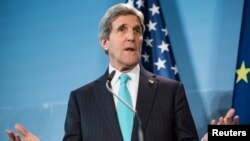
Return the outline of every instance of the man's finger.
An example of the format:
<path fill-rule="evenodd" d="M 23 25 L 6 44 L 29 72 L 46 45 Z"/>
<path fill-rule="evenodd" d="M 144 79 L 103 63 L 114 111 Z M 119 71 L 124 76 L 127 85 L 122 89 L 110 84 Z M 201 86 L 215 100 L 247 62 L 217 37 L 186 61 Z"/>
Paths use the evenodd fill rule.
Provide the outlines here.
<path fill-rule="evenodd" d="M 15 141 L 21 141 L 21 139 L 19 135 L 17 133 L 15 136 Z"/>
<path fill-rule="evenodd" d="M 225 123 L 224 124 L 224 119 L 225 118 L 221 117 L 219 119 L 219 123 L 218 121 L 217 125 L 224 125 Z"/>
<path fill-rule="evenodd" d="M 224 119 L 225 124 L 228 125 L 232 124 L 232 119 L 234 115 L 235 111 L 232 107 L 227 113 Z"/>
<path fill-rule="evenodd" d="M 234 125 L 238 125 L 239 123 L 239 116 L 237 114 L 234 118 L 233 123 Z"/>
<path fill-rule="evenodd" d="M 227 118 L 231 117 L 232 118 L 235 112 L 234 108 L 230 108 L 230 109 L 226 114 L 225 118 Z"/>
<path fill-rule="evenodd" d="M 16 124 L 15 127 L 17 131 L 25 137 L 28 135 L 28 131 L 21 125 L 20 124 Z"/>
<path fill-rule="evenodd" d="M 6 132 L 9 137 L 10 141 L 15 141 L 15 137 L 14 133 L 10 130 L 7 129 Z"/>
<path fill-rule="evenodd" d="M 229 117 L 225 117 L 224 120 L 225 125 L 229 125 L 233 124 L 232 121 L 232 117 L 228 116 Z"/>
<path fill-rule="evenodd" d="M 211 122 L 211 125 L 216 125 L 216 120 L 214 118 Z"/>

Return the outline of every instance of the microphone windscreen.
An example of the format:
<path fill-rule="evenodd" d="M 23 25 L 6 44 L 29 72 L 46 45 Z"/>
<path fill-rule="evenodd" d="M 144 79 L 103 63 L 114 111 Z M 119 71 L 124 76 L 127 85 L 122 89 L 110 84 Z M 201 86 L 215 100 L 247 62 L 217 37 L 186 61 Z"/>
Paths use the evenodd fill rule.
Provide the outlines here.
<path fill-rule="evenodd" d="M 114 69 L 109 75 L 107 78 L 108 81 L 110 82 L 113 78 L 116 72 Z"/>

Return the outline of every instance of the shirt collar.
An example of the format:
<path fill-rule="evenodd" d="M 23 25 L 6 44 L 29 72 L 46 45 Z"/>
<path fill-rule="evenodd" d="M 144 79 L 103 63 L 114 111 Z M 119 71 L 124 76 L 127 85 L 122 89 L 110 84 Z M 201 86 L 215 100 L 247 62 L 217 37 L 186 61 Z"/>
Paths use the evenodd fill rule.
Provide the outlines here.
<path fill-rule="evenodd" d="M 131 79 L 132 80 L 139 80 L 140 66 L 138 63 L 133 69 L 126 73 Z M 109 64 L 109 74 L 113 71 L 115 70 L 116 72 L 112 80 L 114 83 L 118 81 L 119 80 L 119 76 L 123 73 L 119 71 L 113 67 L 111 66 L 113 65 Z"/>

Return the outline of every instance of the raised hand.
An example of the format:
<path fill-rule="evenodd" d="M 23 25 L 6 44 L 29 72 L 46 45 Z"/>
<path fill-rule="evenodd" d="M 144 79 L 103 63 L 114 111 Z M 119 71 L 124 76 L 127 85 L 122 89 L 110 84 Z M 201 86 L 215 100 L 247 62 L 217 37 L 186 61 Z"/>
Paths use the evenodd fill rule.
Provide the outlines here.
<path fill-rule="evenodd" d="M 235 110 L 232 108 L 230 108 L 226 115 L 224 116 L 226 117 L 220 117 L 218 123 L 214 118 L 211 122 L 211 125 L 238 125 L 239 123 L 239 117 L 238 115 L 234 116 Z"/>
<path fill-rule="evenodd" d="M 225 117 L 220 117 L 218 123 L 214 118 L 211 122 L 211 125 L 238 125 L 239 123 L 239 117 L 238 115 L 234 116 L 235 110 L 236 109 L 230 108 L 226 114 Z M 208 134 L 206 133 L 202 139 L 201 141 L 208 141 Z"/>
<path fill-rule="evenodd" d="M 23 136 L 22 140 L 19 134 L 16 134 L 12 131 L 7 129 L 6 132 L 9 137 L 10 141 L 39 141 L 41 140 L 30 132 L 25 129 L 22 125 L 18 124 L 16 124 L 15 126 L 16 130 Z"/>

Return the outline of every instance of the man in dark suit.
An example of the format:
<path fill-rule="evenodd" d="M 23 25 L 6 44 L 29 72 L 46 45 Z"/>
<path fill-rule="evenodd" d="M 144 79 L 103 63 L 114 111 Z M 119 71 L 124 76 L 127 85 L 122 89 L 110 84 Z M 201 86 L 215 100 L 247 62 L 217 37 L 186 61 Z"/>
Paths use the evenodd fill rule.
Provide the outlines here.
<path fill-rule="evenodd" d="M 190 111 L 183 84 L 177 81 L 161 77 L 151 73 L 144 69 L 139 63 L 141 56 L 141 50 L 144 30 L 143 17 L 142 13 L 127 4 L 119 4 L 109 8 L 101 21 L 99 39 L 102 46 L 110 61 L 107 71 L 98 79 L 90 83 L 71 92 L 69 100 L 67 114 L 65 122 L 65 133 L 63 141 L 136 141 L 142 139 L 137 136 L 141 128 L 143 135 L 145 141 L 198 141 L 197 131 Z M 122 123 L 121 119 L 118 113 L 119 103 L 122 101 L 119 96 L 121 76 L 125 74 L 129 79 L 126 84 L 131 102 L 129 106 L 125 101 L 121 103 L 133 113 L 132 128 L 126 123 Z M 109 77 L 112 72 L 116 72 L 111 78 Z M 125 129 L 122 128 L 126 125 Z"/>
<path fill-rule="evenodd" d="M 139 87 L 136 106 L 136 109 L 142 122 L 142 127 L 144 134 L 145 141 L 151 141 L 155 140 L 159 141 L 198 140 L 195 126 L 193 121 L 185 95 L 183 86 L 180 83 L 157 76 L 148 72 L 142 68 L 140 68 L 140 72 Z M 122 138 L 117 117 L 113 96 L 107 89 L 105 85 L 108 75 L 107 71 L 101 78 L 83 87 L 72 92 L 70 97 L 68 111 L 65 126 L 65 134 L 64 141 L 74 140 L 75 141 L 83 141 L 87 140 L 94 141 L 122 141 Z M 138 126 L 137 119 L 135 119 L 134 131 L 132 136 L 133 140 L 137 140 L 138 130 Z M 151 79 L 153 83 L 150 83 Z"/>
<path fill-rule="evenodd" d="M 130 92 L 132 100 L 132 107 L 137 111 L 140 118 L 145 141 L 174 141 L 183 140 L 198 141 L 196 129 L 185 94 L 183 85 L 179 82 L 158 76 L 147 71 L 139 64 L 141 56 L 141 51 L 144 29 L 142 13 L 127 4 L 119 4 L 110 8 L 106 13 L 101 21 L 99 38 L 104 51 L 108 54 L 110 62 L 109 67 L 105 74 L 98 79 L 72 92 L 69 99 L 68 108 L 65 124 L 65 135 L 62 141 L 121 141 L 126 137 L 123 137 L 116 110 L 118 100 L 107 90 L 106 86 L 107 78 L 112 71 L 116 72 L 111 82 L 114 93 L 118 95 L 119 77 L 122 74 L 127 74 L 131 79 L 128 81 L 127 86 Z M 134 122 L 133 131 L 131 136 L 131 140 L 138 140 L 138 121 L 134 117 Z"/>

